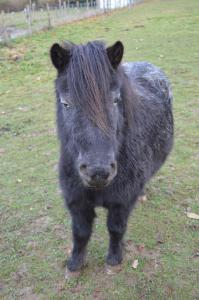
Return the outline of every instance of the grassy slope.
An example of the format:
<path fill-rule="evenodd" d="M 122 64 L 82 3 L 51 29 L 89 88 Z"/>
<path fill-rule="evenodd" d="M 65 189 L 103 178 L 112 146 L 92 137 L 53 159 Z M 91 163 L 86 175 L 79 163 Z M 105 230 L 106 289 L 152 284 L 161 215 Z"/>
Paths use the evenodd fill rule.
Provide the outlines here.
<path fill-rule="evenodd" d="M 1 115 L 0 138 L 1 181 L 0 185 L 1 249 L 0 286 L 3 299 L 29 299 L 30 296 L 41 299 L 198 299 L 197 272 L 199 265 L 196 255 L 199 224 L 197 220 L 191 220 L 186 217 L 186 209 L 199 213 L 199 189 L 198 185 L 199 141 L 198 135 L 199 127 L 198 69 L 199 51 L 199 0 L 191 0 L 155 1 L 151 0 L 132 9 L 114 12 L 108 16 L 60 27 L 50 32 L 46 32 L 36 35 L 31 39 L 22 39 L 13 44 L 14 49 L 0 48 L 1 85 L 0 100 Z M 167 163 L 148 186 L 148 202 L 138 205 L 130 219 L 127 235 L 128 242 L 127 253 L 121 271 L 114 276 L 106 274 L 104 267 L 104 258 L 108 242 L 105 221 L 105 213 L 99 209 L 92 241 L 89 245 L 89 264 L 80 277 L 64 282 L 64 270 L 62 265 L 70 246 L 70 220 L 68 214 L 64 211 L 62 201 L 57 191 L 57 182 L 56 165 L 58 154 L 58 147 L 54 130 L 54 105 L 53 82 L 55 73 L 49 61 L 48 50 L 52 42 L 69 39 L 77 43 L 97 38 L 104 38 L 109 44 L 120 38 L 125 44 L 125 60 L 147 60 L 162 67 L 172 80 L 175 100 L 174 107 L 176 131 L 175 146 L 172 154 Z M 139 262 L 137 270 L 132 269 L 131 264 L 136 257 Z M 137 251 L 137 245 L 145 245 L 145 251 Z M 21 61 L 12 61 L 15 54 L 21 56 Z M 157 243 L 161 239 L 163 243 Z"/>

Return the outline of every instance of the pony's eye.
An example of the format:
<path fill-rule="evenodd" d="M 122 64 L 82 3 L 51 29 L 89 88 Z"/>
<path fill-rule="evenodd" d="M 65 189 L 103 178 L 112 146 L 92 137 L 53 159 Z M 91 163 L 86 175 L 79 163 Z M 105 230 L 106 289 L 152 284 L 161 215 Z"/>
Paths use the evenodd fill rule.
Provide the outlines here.
<path fill-rule="evenodd" d="M 69 108 L 70 107 L 69 103 L 65 102 L 63 103 L 61 104 L 63 104 L 65 108 Z"/>
<path fill-rule="evenodd" d="M 62 104 L 63 104 L 65 108 L 70 108 L 70 105 L 68 101 L 67 103 L 67 99 L 64 98 L 66 97 L 61 97 L 60 101 L 61 103 Z"/>

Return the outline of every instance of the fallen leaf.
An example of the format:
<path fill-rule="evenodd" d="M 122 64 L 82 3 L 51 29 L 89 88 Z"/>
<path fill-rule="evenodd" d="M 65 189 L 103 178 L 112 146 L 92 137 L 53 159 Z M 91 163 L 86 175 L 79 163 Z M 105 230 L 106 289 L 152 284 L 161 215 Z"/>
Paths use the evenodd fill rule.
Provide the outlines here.
<path fill-rule="evenodd" d="M 143 202 L 142 203 L 147 201 L 147 198 L 145 194 L 138 197 L 138 199 L 139 202 Z"/>
<path fill-rule="evenodd" d="M 28 107 L 24 107 L 26 106 L 22 107 L 21 106 L 17 108 L 18 110 L 26 112 L 27 110 L 28 112 Z"/>
<path fill-rule="evenodd" d="M 51 204 L 47 204 L 49 205 L 46 205 L 45 209 L 51 209 L 53 206 Z"/>
<path fill-rule="evenodd" d="M 194 257 L 199 257 L 199 251 L 197 251 L 194 255 Z"/>
<path fill-rule="evenodd" d="M 144 248 L 145 250 L 145 245 L 143 244 L 141 244 L 137 246 L 137 248 L 140 253 L 143 252 Z"/>
<path fill-rule="evenodd" d="M 194 219 L 199 220 L 199 215 L 194 213 L 188 212 L 187 213 L 187 217 L 191 219 Z"/>
<path fill-rule="evenodd" d="M 132 268 L 137 269 L 138 265 L 138 259 L 137 259 L 135 260 L 134 260 L 132 264 Z"/>
<path fill-rule="evenodd" d="M 147 197 L 148 196 L 144 195 L 142 197 L 142 202 L 146 202 L 147 201 Z"/>
<path fill-rule="evenodd" d="M 107 267 L 106 272 L 108 275 L 112 275 L 117 274 L 110 269 L 108 268 Z"/>
<path fill-rule="evenodd" d="M 71 255 L 72 251 L 72 245 L 70 248 L 69 246 L 66 250 L 67 255 Z"/>

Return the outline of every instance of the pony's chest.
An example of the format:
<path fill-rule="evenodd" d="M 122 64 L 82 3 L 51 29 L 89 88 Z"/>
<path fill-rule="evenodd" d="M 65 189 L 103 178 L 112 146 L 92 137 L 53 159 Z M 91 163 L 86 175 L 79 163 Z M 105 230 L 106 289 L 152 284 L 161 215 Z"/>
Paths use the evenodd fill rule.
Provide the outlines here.
<path fill-rule="evenodd" d="M 92 199 L 93 203 L 94 206 L 97 207 L 101 207 L 108 208 L 114 200 L 115 199 L 117 198 L 115 193 L 112 191 L 111 193 L 108 189 L 107 191 L 96 192 Z"/>

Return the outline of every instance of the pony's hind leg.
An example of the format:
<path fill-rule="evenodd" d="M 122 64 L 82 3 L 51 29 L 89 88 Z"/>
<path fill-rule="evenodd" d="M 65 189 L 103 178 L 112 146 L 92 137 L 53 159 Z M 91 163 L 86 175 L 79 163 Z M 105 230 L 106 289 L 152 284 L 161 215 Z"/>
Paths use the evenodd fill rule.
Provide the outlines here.
<path fill-rule="evenodd" d="M 122 253 L 122 241 L 124 234 L 126 230 L 127 223 L 129 212 L 129 210 L 128 210 L 121 205 L 114 205 L 109 208 L 108 215 L 107 224 L 110 236 L 110 237 L 109 249 L 106 261 L 108 265 L 112 265 L 113 266 L 121 263 L 123 258 Z"/>
<path fill-rule="evenodd" d="M 67 263 L 68 270 L 73 272 L 79 270 L 84 265 L 86 252 L 86 247 L 92 232 L 92 226 L 95 215 L 94 208 L 85 206 L 84 208 L 70 208 L 70 212 L 72 217 L 72 221 L 73 241 L 73 247 L 72 254 L 70 258 Z"/>

